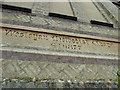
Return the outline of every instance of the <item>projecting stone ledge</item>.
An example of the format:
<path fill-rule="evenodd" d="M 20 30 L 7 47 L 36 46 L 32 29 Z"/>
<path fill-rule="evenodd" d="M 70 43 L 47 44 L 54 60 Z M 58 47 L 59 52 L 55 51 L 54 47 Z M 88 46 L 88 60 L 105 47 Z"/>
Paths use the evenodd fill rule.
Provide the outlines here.
<path fill-rule="evenodd" d="M 88 23 L 76 21 L 68 20 L 61 19 L 55 18 L 50 17 L 31 14 L 28 15 L 20 13 L 12 12 L 10 13 L 6 11 L 5 10 L 3 14 L 2 12 L 2 17 L 3 15 L 1 22 L 2 22 L 2 26 L 4 27 L 8 27 L 20 29 L 25 29 L 31 31 L 45 32 L 48 33 L 59 34 L 63 35 L 62 34 L 66 35 L 82 37 L 85 38 L 85 37 L 95 39 L 107 40 L 112 41 L 118 41 L 118 29 L 106 27 L 105 26 L 93 25 Z M 43 29 L 40 29 L 41 28 Z"/>
<path fill-rule="evenodd" d="M 116 42 L 106 41 L 101 40 L 77 37 L 75 37 L 62 34 L 64 35 L 62 35 L 47 33 L 39 32 L 27 31 L 26 29 L 22 29 L 6 28 L 2 28 L 2 33 L 1 31 L 2 37 L 2 50 L 9 51 L 25 52 L 30 53 L 48 54 L 53 55 L 67 56 L 82 57 L 96 58 L 109 59 L 113 59 L 117 60 L 118 58 L 118 47 L 119 43 Z"/>

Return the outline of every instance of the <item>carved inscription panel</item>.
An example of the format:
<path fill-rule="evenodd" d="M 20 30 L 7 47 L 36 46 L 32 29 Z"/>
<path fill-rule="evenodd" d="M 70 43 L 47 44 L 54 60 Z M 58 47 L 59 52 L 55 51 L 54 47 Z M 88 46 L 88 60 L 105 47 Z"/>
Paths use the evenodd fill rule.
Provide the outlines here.
<path fill-rule="evenodd" d="M 35 48 L 47 50 L 59 51 L 68 52 L 85 53 L 95 53 L 99 55 L 101 54 L 102 56 L 102 54 L 107 55 L 118 55 L 118 43 L 109 42 L 105 41 L 97 40 L 87 39 L 75 37 L 65 36 L 61 35 L 49 34 L 45 33 L 33 32 L 22 30 L 17 30 L 13 29 L 3 28 L 2 31 L 2 43 L 5 44 L 12 46 L 16 46 L 27 47 Z"/>

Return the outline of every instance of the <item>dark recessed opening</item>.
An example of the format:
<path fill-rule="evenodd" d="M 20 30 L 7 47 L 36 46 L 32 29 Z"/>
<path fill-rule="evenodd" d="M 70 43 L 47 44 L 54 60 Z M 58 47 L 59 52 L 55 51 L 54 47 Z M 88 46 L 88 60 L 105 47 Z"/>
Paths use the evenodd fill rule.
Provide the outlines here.
<path fill-rule="evenodd" d="M 0 6 L 2 6 L 3 9 L 7 9 L 20 11 L 24 12 L 31 13 L 31 9 L 20 7 L 10 5 L 4 4 L 1 5 L 1 3 Z"/>
<path fill-rule="evenodd" d="M 97 21 L 95 20 L 91 20 L 90 23 L 93 24 L 100 25 L 104 26 L 113 27 L 113 24 L 104 22 Z"/>
<path fill-rule="evenodd" d="M 119 6 L 120 8 L 120 1 L 118 2 L 112 2 L 113 4 Z"/>
<path fill-rule="evenodd" d="M 49 13 L 49 16 L 54 17 L 56 17 L 66 19 L 77 21 L 77 17 L 64 15 L 55 13 Z"/>

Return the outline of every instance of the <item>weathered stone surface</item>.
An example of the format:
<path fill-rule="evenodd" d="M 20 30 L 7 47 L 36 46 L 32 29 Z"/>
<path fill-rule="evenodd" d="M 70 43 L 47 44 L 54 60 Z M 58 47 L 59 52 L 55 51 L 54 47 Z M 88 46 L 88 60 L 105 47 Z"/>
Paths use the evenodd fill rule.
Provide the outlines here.
<path fill-rule="evenodd" d="M 3 17 L 3 21 L 6 20 L 7 20 L 7 23 L 9 23 L 8 19 L 9 20 L 17 21 L 18 22 L 10 22 L 10 24 L 15 25 L 19 22 L 18 21 L 22 23 L 20 23 L 18 24 L 23 26 L 27 24 L 23 22 L 30 22 L 33 24 L 28 26 L 30 27 L 33 26 L 33 27 L 37 27 L 39 24 L 39 28 L 41 24 L 43 29 L 43 27 L 46 27 L 44 26 L 51 28 L 49 27 L 53 27 L 53 29 L 58 30 L 58 28 L 61 28 L 61 31 L 68 32 L 76 32 L 80 34 L 79 32 L 83 33 L 84 32 L 88 32 L 89 34 L 93 32 L 95 33 L 99 33 L 98 35 L 96 34 L 94 35 L 93 33 L 92 35 L 96 36 L 95 35 L 99 36 L 99 34 L 106 35 L 111 35 L 119 37 L 118 36 L 118 30 L 116 29 L 109 28 L 105 27 L 101 27 L 85 23 L 76 22 L 72 21 L 57 19 L 51 17 L 47 18 L 41 16 L 41 17 L 36 16 L 24 15 L 20 13 L 11 12 L 11 13 L 6 12 L 2 13 Z"/>
<path fill-rule="evenodd" d="M 104 13 L 103 12 L 104 17 L 107 13 L 107 17 L 105 18 L 109 18 L 110 23 L 112 21 L 114 23 L 114 27 L 120 28 L 119 25 L 120 27 L 119 13 L 119 9 L 113 4 L 111 3 L 113 2 L 97 2 L 99 8 L 98 8 L 100 11 L 101 13 L 100 7 Z"/>
<path fill-rule="evenodd" d="M 2 27 L 7 27 L 2 29 L 2 49 L 4 54 L 1 62 L 2 64 L 2 75 L 3 79 L 7 77 L 10 81 L 6 81 L 2 83 L 1 87 L 3 86 L 8 88 L 12 87 L 21 88 L 21 87 L 26 88 L 34 88 L 38 87 L 39 88 L 44 87 L 48 88 L 55 87 L 71 88 L 86 87 L 90 88 L 91 87 L 95 88 L 96 87 L 114 87 L 111 85 L 116 85 L 115 81 L 117 77 L 116 73 L 118 70 L 118 56 L 118 29 L 111 28 L 88 24 L 90 23 L 83 23 L 84 21 L 89 22 L 85 17 L 83 12 L 82 15 L 81 21 L 77 21 L 77 22 L 69 20 L 60 19 L 51 17 L 48 17 L 49 10 L 48 3 L 38 3 L 34 4 L 33 13 L 37 14 L 32 14 L 22 13 L 17 11 L 7 10 L 3 10 L 2 16 Z M 59 80 L 61 83 L 48 83 L 49 79 L 54 80 Z M 44 79 L 45 82 L 41 84 L 41 82 L 37 83 L 35 82 L 39 79 Z M 16 79 L 21 77 L 20 81 Z M 104 82 L 95 82 L 102 80 Z M 63 85 L 62 82 L 64 81 L 66 82 Z M 79 6 L 77 3 L 77 7 L 77 9 Z M 76 16 L 78 13 L 76 10 Z M 16 27 L 18 29 L 12 29 Z M 111 83 L 107 82 L 111 80 Z M 71 81 L 78 81 L 74 82 Z"/>
<path fill-rule="evenodd" d="M 72 1 L 71 3 L 72 5 L 72 7 L 74 12 L 76 17 L 77 17 L 79 21 L 83 22 L 87 22 L 90 23 L 90 20 L 94 20 L 106 22 L 106 20 L 105 19 L 97 9 L 98 8 L 95 8 L 94 4 L 90 2 L 74 2 L 74 1 L 75 0 L 70 0 L 73 1 L 73 3 Z"/>
<path fill-rule="evenodd" d="M 111 88 L 117 88 L 117 82 L 111 81 L 107 81 L 109 82 L 104 81 L 104 82 L 99 80 L 97 81 L 92 81 L 90 80 L 85 82 L 81 81 L 78 82 L 69 80 L 70 81 L 62 81 L 62 82 L 51 80 L 45 80 L 47 81 L 43 80 L 33 82 L 29 82 L 25 80 L 24 81 L 23 79 L 24 83 L 20 81 L 22 80 L 18 79 L 18 82 L 10 81 L 5 81 L 1 83 L 0 84 L 2 87 L 3 88 L 34 88 L 38 89 L 36 88 L 42 89 L 40 88 L 44 89 L 47 88 L 51 90 L 59 88 L 62 90 L 64 90 L 66 88 L 70 88 L 72 90 L 80 89 L 91 88 L 100 88 L 102 89 L 109 88 L 113 89 Z"/>
<path fill-rule="evenodd" d="M 27 77 L 36 78 L 49 80 L 50 79 L 59 80 L 57 79 L 68 80 L 80 80 L 84 81 L 89 80 L 95 80 L 104 79 L 105 81 L 112 80 L 110 79 L 115 80 L 117 77 L 116 73 L 118 69 L 118 66 L 116 65 L 108 65 L 110 66 L 104 65 L 87 64 L 77 64 L 63 63 L 47 62 L 32 61 L 28 61 L 12 60 L 4 60 L 2 61 L 3 67 L 3 78 L 9 78 L 20 77 L 18 78 Z"/>
<path fill-rule="evenodd" d="M 87 57 L 89 58 L 85 57 L 77 57 L 71 56 L 72 54 L 69 56 L 61 55 L 63 56 L 58 55 L 61 53 L 60 52 L 58 53 L 54 53 L 53 55 L 43 54 L 43 52 L 41 53 L 34 53 L 37 51 L 29 52 L 24 51 L 24 53 L 20 52 L 12 51 L 2 51 L 2 59 L 11 60 L 20 60 L 27 61 L 25 60 L 30 61 L 39 61 L 44 62 L 42 61 L 47 62 L 45 61 L 50 62 L 65 63 L 81 64 L 92 64 L 105 65 L 109 65 L 107 66 L 112 65 L 118 65 L 118 60 L 112 59 L 114 60 L 110 59 L 108 59 L 102 58 L 104 59 L 98 58 L 91 58 Z M 59 54 L 57 55 L 54 54 Z M 23 50 L 25 50 L 24 48 Z M 51 53 L 53 53 L 52 51 Z"/>
<path fill-rule="evenodd" d="M 104 56 L 100 58 L 103 58 L 108 57 L 116 59 L 118 58 L 118 43 L 108 42 L 99 40 L 83 39 L 84 38 L 71 37 L 60 35 L 49 34 L 33 32 L 26 31 L 22 30 L 18 30 L 12 29 L 2 28 L 3 32 L 2 33 L 2 38 L 3 50 L 4 48 L 5 47 L 9 49 L 9 47 L 21 48 L 34 49 L 36 48 L 38 50 L 44 50 L 48 52 L 48 51 L 61 52 L 69 54 L 69 52 L 75 54 L 77 55 L 75 56 L 80 56 L 80 54 L 85 57 L 87 57 L 89 54 L 89 57 L 93 56 L 95 57 L 99 55 L 100 56 Z"/>
<path fill-rule="evenodd" d="M 34 5 L 32 9 L 32 13 L 43 15 L 48 16 L 49 12 L 49 2 L 45 2 L 42 0 L 40 1 L 42 2 L 40 2 L 36 0 L 35 0 Z"/>

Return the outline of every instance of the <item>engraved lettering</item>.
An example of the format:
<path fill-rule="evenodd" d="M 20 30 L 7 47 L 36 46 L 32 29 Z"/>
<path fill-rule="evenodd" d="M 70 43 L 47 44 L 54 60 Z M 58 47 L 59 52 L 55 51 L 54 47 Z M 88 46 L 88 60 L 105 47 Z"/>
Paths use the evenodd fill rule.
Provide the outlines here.
<path fill-rule="evenodd" d="M 24 35 L 24 33 L 20 33 L 20 37 L 23 37 Z"/>
<path fill-rule="evenodd" d="M 11 30 L 4 30 L 6 31 L 6 35 L 7 35 L 11 32 L 13 31 Z"/>
<path fill-rule="evenodd" d="M 112 45 L 112 43 L 106 43 L 108 47 L 111 47 Z"/>
<path fill-rule="evenodd" d="M 72 42 L 73 43 L 75 43 L 75 39 L 73 37 Z"/>
<path fill-rule="evenodd" d="M 29 34 L 28 37 L 31 38 L 32 36 L 32 34 Z"/>
<path fill-rule="evenodd" d="M 55 43 L 53 43 L 50 45 L 55 47 Z"/>
<path fill-rule="evenodd" d="M 34 40 L 37 40 L 37 34 L 33 34 Z"/>
<path fill-rule="evenodd" d="M 43 38 L 46 40 L 48 40 L 48 37 L 44 35 L 43 34 Z"/>
<path fill-rule="evenodd" d="M 79 51 L 81 48 L 81 46 L 79 44 L 78 47 Z"/>
<path fill-rule="evenodd" d="M 31 44 L 36 46 L 36 47 L 45 48 L 47 47 L 48 48 L 52 50 L 65 51 L 65 50 L 70 51 L 75 51 L 79 52 L 79 51 L 81 52 L 82 51 L 83 53 L 84 51 L 87 52 L 93 51 L 91 52 L 94 53 L 94 48 L 99 49 L 97 48 L 102 48 L 104 49 L 105 47 L 105 50 L 112 50 L 111 48 L 114 44 L 110 42 L 98 40 L 94 40 L 82 38 L 72 37 L 59 35 L 55 35 L 43 33 L 38 33 L 27 31 L 7 29 L 4 30 L 5 34 L 3 35 L 5 35 L 12 38 L 13 39 L 21 38 L 22 41 L 22 39 L 26 40 L 26 39 L 31 41 L 29 42 L 33 42 Z M 35 45 L 35 43 L 38 44 L 40 43 L 41 44 L 37 46 L 38 45 Z"/>
<path fill-rule="evenodd" d="M 39 34 L 38 39 L 41 39 L 42 41 L 42 35 L 40 35 Z"/>
<path fill-rule="evenodd" d="M 14 35 L 16 31 L 11 31 L 11 36 L 13 36 Z"/>
<path fill-rule="evenodd" d="M 19 36 L 19 32 L 15 32 L 15 36 L 18 37 Z"/>

